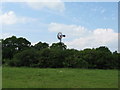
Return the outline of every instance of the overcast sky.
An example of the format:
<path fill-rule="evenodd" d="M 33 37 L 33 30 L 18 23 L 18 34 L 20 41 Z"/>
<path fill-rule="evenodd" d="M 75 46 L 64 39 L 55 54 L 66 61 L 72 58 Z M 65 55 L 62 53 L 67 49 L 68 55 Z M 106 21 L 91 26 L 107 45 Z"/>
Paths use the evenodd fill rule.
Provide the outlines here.
<path fill-rule="evenodd" d="M 3 3 L 2 4 L 2 9 L 0 12 L 0 25 L 2 25 L 2 38 L 6 38 L 11 36 L 14 35 L 18 37 L 24 37 L 28 40 L 34 44 L 40 41 L 49 43 L 51 46 L 51 43 L 59 42 L 60 41 L 56 38 L 57 32 L 61 32 L 67 36 L 62 40 L 68 47 L 69 48 L 74 48 L 80 50 L 82 50 L 86 48 L 95 48 L 101 46 L 105 46 L 109 47 L 111 51 L 114 51 L 118 49 L 118 3 L 116 2 L 54 2 L 56 3 L 50 2 L 36 2 L 38 3 L 32 2 L 5 2 Z"/>

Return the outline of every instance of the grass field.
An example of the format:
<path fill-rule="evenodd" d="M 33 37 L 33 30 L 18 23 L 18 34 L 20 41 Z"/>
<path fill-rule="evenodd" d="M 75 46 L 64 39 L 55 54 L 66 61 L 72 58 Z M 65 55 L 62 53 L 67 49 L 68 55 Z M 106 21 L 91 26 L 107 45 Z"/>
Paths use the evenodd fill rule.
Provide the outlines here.
<path fill-rule="evenodd" d="M 3 67 L 2 70 L 2 82 L 3 88 L 117 88 L 118 86 L 118 71 L 116 70 L 96 70 L 78 69 L 59 68 L 55 69 L 47 68 L 42 69 L 38 68 L 24 68 L 26 67 L 21 68 L 5 67 Z"/>

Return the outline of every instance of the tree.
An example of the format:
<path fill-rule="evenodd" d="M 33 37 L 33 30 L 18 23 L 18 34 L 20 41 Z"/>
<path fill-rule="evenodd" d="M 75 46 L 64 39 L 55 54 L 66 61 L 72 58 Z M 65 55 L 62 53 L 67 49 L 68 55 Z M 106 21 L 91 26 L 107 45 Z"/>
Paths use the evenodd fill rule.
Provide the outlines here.
<path fill-rule="evenodd" d="M 118 57 L 117 61 L 118 65 L 118 69 L 120 69 L 120 53 L 118 53 Z"/>
<path fill-rule="evenodd" d="M 5 58 L 9 58 L 10 59 L 14 57 L 12 56 L 16 53 L 17 43 L 17 38 L 15 36 L 11 36 L 13 37 L 7 38 L 4 40 L 3 39 L 2 45 L 3 53 L 2 51 L 3 59 Z"/>
<path fill-rule="evenodd" d="M 65 58 L 63 62 L 64 66 L 65 67 L 69 67 L 73 68 L 77 66 L 76 65 L 77 61 L 75 60 L 79 57 L 77 55 L 78 51 L 74 49 L 68 49 L 64 51 L 64 56 Z"/>
<path fill-rule="evenodd" d="M 22 51 L 30 47 L 31 43 L 27 40 L 25 38 L 19 37 L 21 38 L 16 38 L 16 36 L 11 36 L 13 37 L 6 38 L 6 39 L 2 41 L 2 50 L 3 48 L 2 56 L 3 54 L 3 59 L 12 59 L 14 55 L 20 51 Z"/>
<path fill-rule="evenodd" d="M 63 62 L 65 59 L 64 50 L 58 49 L 51 49 L 50 52 L 50 57 L 49 55 L 50 59 L 50 62 L 49 60 L 50 64 L 50 67 L 55 68 L 62 68 L 63 66 Z"/>
<path fill-rule="evenodd" d="M 109 62 L 111 68 L 115 68 L 118 69 L 119 67 L 120 62 L 119 59 L 120 61 L 119 57 L 120 57 L 118 52 L 116 50 L 114 53 L 113 51 L 112 58 L 111 62 Z"/>
<path fill-rule="evenodd" d="M 95 49 L 98 51 L 99 51 L 111 53 L 111 51 L 107 48 L 109 47 L 103 46 L 99 46 L 101 47 Z"/>
<path fill-rule="evenodd" d="M 35 49 L 40 50 L 45 49 L 43 48 L 48 48 L 49 46 L 49 44 L 40 42 L 34 45 L 34 47 Z"/>
<path fill-rule="evenodd" d="M 50 49 L 46 48 L 47 49 L 43 49 L 38 53 L 40 54 L 39 67 L 45 67 L 43 68 L 47 67 L 54 68 L 59 68 L 63 67 L 63 63 L 62 63 L 64 60 L 64 55 L 63 50 L 57 49 L 58 50 L 54 49 Z"/>
<path fill-rule="evenodd" d="M 25 50 L 14 55 L 13 62 L 12 60 L 13 64 L 11 65 L 20 66 L 24 66 L 33 67 L 37 67 L 38 65 L 39 60 L 39 56 L 38 52 L 34 49 L 29 49 Z"/>
<path fill-rule="evenodd" d="M 79 57 L 83 58 L 81 59 L 88 63 L 88 68 L 93 68 L 91 69 L 96 68 L 96 51 L 93 47 L 93 49 L 86 48 L 88 49 L 85 49 L 81 51 L 80 52 L 79 56 L 80 55 Z"/>
<path fill-rule="evenodd" d="M 40 42 L 36 44 L 33 46 L 31 46 L 31 42 L 30 42 L 26 39 L 21 37 L 19 38 L 15 37 L 17 36 L 13 36 L 11 37 L 4 39 L 6 40 L 1 39 L 0 42 L 0 48 L 2 42 L 2 50 L 0 50 L 0 52 L 2 52 L 3 63 L 5 63 L 5 65 L 16 66 L 22 66 L 33 67 L 50 68 L 64 68 L 62 67 L 71 68 L 81 68 L 104 69 L 115 69 L 120 68 L 119 63 L 120 63 L 119 56 L 120 58 L 120 53 L 119 53 L 116 51 L 112 53 L 109 49 L 109 48 L 105 46 L 101 46 L 95 49 L 89 49 L 89 48 L 79 51 L 75 49 L 67 49 L 67 46 L 63 43 L 62 42 L 58 43 L 53 43 L 49 48 L 49 44 Z"/>
<path fill-rule="evenodd" d="M 48 63 L 51 61 L 50 58 L 50 49 L 48 48 L 46 48 L 39 51 L 39 58 L 38 67 L 40 67 L 45 68 L 50 66 L 52 64 Z"/>
<path fill-rule="evenodd" d="M 52 49 L 58 49 L 65 50 L 67 47 L 64 43 L 60 42 L 58 43 L 53 43 L 52 46 L 49 47 Z"/>
<path fill-rule="evenodd" d="M 27 49 L 31 46 L 31 42 L 30 42 L 24 38 L 21 37 L 17 39 L 17 47 L 18 51 L 21 51 Z"/>
<path fill-rule="evenodd" d="M 112 54 L 110 50 L 106 47 L 102 46 L 103 47 L 96 48 L 96 52 L 97 56 L 96 54 L 97 58 L 97 65 L 96 63 L 97 67 L 97 68 L 104 69 L 112 68 L 109 66 L 111 66 L 110 63 L 112 60 Z"/>

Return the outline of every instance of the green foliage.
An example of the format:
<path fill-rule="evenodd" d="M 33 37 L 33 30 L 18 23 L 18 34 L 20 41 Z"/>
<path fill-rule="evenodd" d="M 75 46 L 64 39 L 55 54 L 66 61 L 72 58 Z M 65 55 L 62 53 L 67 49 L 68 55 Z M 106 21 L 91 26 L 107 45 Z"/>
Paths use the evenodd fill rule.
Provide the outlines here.
<path fill-rule="evenodd" d="M 70 68 L 75 67 L 77 66 L 74 64 L 78 63 L 76 61 L 78 51 L 74 49 L 66 49 L 68 50 L 64 51 L 65 53 L 64 57 L 65 55 L 65 59 L 63 63 L 64 63 L 64 67 L 72 67 Z"/>
<path fill-rule="evenodd" d="M 2 40 L 2 50 L 3 50 L 2 54 L 2 58 L 5 59 L 12 59 L 14 55 L 18 52 L 22 51 L 29 48 L 31 44 L 29 41 L 24 38 L 20 37 L 21 38 L 16 38 L 16 36 L 11 36 L 13 37 L 7 38 L 4 40 Z"/>
<path fill-rule="evenodd" d="M 60 49 L 51 49 L 50 52 L 50 60 L 49 58 L 51 67 L 58 68 L 64 67 L 63 66 L 63 62 L 65 58 L 64 53 L 64 51 Z"/>
<path fill-rule="evenodd" d="M 64 50 L 68 47 L 63 43 L 61 42 L 57 43 L 53 43 L 52 46 L 49 47 L 52 49 L 60 49 Z"/>
<path fill-rule="evenodd" d="M 38 66 L 41 67 L 46 68 L 44 67 L 49 67 L 50 63 L 49 65 L 50 59 L 49 55 L 50 57 L 50 49 L 46 48 L 47 49 L 44 49 L 40 51 L 39 52 L 39 59 Z"/>
<path fill-rule="evenodd" d="M 100 47 L 96 49 L 97 57 L 95 58 L 99 58 L 97 60 L 96 66 L 97 65 L 98 68 L 102 69 L 106 69 L 111 68 L 111 66 L 112 62 L 110 61 L 114 61 L 113 60 L 112 56 L 113 58 L 111 51 L 106 47 Z"/>
<path fill-rule="evenodd" d="M 20 51 L 24 50 L 29 48 L 31 44 L 29 41 L 24 38 L 21 37 L 17 39 L 17 44 L 16 42 L 17 46 L 16 48 Z"/>
<path fill-rule="evenodd" d="M 34 47 L 35 49 L 40 50 L 45 49 L 43 48 L 48 48 L 49 46 L 49 44 L 40 42 L 34 45 Z"/>
<path fill-rule="evenodd" d="M 39 56 L 38 52 L 35 51 L 37 50 L 31 49 L 27 49 L 29 50 L 25 50 L 21 52 L 16 54 L 13 59 L 14 65 L 17 66 L 25 66 L 32 67 L 36 67 L 39 60 Z"/>
<path fill-rule="evenodd" d="M 3 44 L 2 45 L 2 49 L 3 49 L 2 53 L 3 55 L 3 59 L 2 63 L 6 65 L 15 66 L 23 66 L 32 67 L 49 68 L 65 68 L 63 67 L 70 68 L 78 68 L 99 69 L 118 69 L 120 66 L 119 67 L 120 59 L 119 61 L 120 54 L 116 51 L 112 53 L 107 47 L 103 46 L 101 46 L 95 49 L 89 49 L 89 48 L 79 51 L 80 50 L 71 49 L 67 49 L 67 46 L 63 43 L 62 42 L 58 43 L 53 43 L 50 47 L 49 44 L 40 42 L 36 44 L 33 46 L 31 46 L 31 44 L 29 41 L 22 37 L 18 38 L 14 36 L 13 36 L 9 38 L 4 39 L 6 40 L 1 40 Z"/>

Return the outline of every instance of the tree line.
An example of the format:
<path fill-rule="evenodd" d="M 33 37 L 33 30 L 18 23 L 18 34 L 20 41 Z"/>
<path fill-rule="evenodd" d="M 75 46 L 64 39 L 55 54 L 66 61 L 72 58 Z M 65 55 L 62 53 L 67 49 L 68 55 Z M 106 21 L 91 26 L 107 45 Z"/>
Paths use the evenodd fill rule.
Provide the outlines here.
<path fill-rule="evenodd" d="M 4 39 L 0 40 L 2 41 L 2 64 L 6 66 L 10 66 L 23 67 L 21 66 L 30 67 L 49 68 L 76 68 L 95 69 L 118 69 L 119 67 L 120 60 L 117 58 L 120 57 L 120 53 L 116 52 L 118 51 L 111 52 L 108 47 L 104 46 L 101 46 L 97 48 L 91 48 L 93 49 L 87 48 L 83 50 L 69 49 L 67 49 L 67 46 L 63 43 L 53 43 L 50 47 L 48 43 L 46 43 L 40 42 L 34 45 L 31 45 L 31 42 L 26 39 L 22 37 L 17 38 L 18 37 L 14 36 Z"/>

